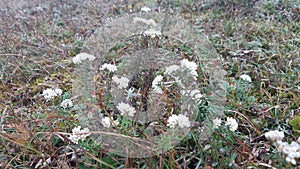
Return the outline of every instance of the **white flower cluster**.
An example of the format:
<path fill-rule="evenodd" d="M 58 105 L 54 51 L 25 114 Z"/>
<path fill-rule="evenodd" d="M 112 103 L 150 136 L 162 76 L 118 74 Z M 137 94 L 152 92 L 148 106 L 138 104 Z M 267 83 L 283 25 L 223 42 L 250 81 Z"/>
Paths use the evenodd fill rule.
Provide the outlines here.
<path fill-rule="evenodd" d="M 171 128 L 175 128 L 177 125 L 181 128 L 187 128 L 191 126 L 191 124 L 188 117 L 184 115 L 180 114 L 178 115 L 174 115 L 173 113 L 173 115 L 169 117 L 167 121 L 168 121 L 168 122 L 167 126 Z"/>
<path fill-rule="evenodd" d="M 141 10 L 143 12 L 151 12 L 151 9 L 148 7 L 142 7 Z"/>
<path fill-rule="evenodd" d="M 284 137 L 284 132 L 276 130 L 272 131 L 270 131 L 266 133 L 265 132 L 265 136 L 269 141 L 273 142 L 282 141 L 282 140 Z"/>
<path fill-rule="evenodd" d="M 238 123 L 235 119 L 231 117 L 227 117 L 225 124 L 227 126 L 228 126 L 230 131 L 236 131 L 238 128 Z M 221 126 L 222 120 L 218 118 L 217 118 L 213 120 L 213 128 L 219 128 Z"/>
<path fill-rule="evenodd" d="M 188 59 L 183 59 L 181 62 L 181 67 L 184 68 L 188 69 L 192 75 L 193 75 L 196 80 L 198 76 L 197 71 L 197 67 L 198 67 L 196 63 L 191 61 L 186 60 Z"/>
<path fill-rule="evenodd" d="M 163 34 L 159 31 L 157 31 L 153 29 L 149 29 L 149 30 L 144 31 L 143 35 L 146 36 L 148 36 L 152 38 L 158 37 L 162 35 Z"/>
<path fill-rule="evenodd" d="M 231 117 L 227 117 L 227 121 L 226 121 L 225 125 L 228 126 L 231 131 L 236 131 L 238 129 L 238 125 L 237 121 L 233 118 Z"/>
<path fill-rule="evenodd" d="M 44 98 L 48 101 L 53 99 L 53 98 L 62 94 L 62 90 L 58 88 L 54 89 L 49 88 L 45 90 L 44 89 L 42 96 L 44 96 Z"/>
<path fill-rule="evenodd" d="M 109 128 L 111 126 L 115 126 L 119 124 L 119 122 L 115 120 L 113 121 L 111 121 L 109 117 L 105 117 L 101 119 L 101 123 L 104 127 Z"/>
<path fill-rule="evenodd" d="M 288 142 L 283 142 L 282 140 L 284 137 L 284 132 L 276 130 L 275 130 L 265 133 L 265 137 L 274 144 L 277 148 L 279 152 L 283 153 L 286 157 L 286 161 L 293 164 L 294 165 L 298 164 L 297 163 L 296 159 L 300 159 L 300 136 L 297 140 L 297 142 L 293 141 L 289 144 Z"/>
<path fill-rule="evenodd" d="M 213 121 L 213 128 L 219 128 L 221 126 L 222 120 L 218 118 L 215 118 Z"/>
<path fill-rule="evenodd" d="M 113 76 L 112 79 L 118 86 L 118 88 L 123 89 L 127 87 L 130 80 L 128 78 L 124 77 L 118 78 L 117 76 Z"/>
<path fill-rule="evenodd" d="M 81 54 L 77 54 L 72 60 L 74 64 L 78 64 L 83 63 L 81 62 L 87 60 L 91 61 L 95 60 L 95 56 L 92 55 L 87 53 L 79 53 Z"/>
<path fill-rule="evenodd" d="M 66 99 L 62 101 L 60 105 L 62 107 L 65 109 L 68 107 L 73 107 L 73 101 L 70 99 Z"/>
<path fill-rule="evenodd" d="M 118 104 L 117 108 L 121 113 L 121 115 L 123 115 L 127 114 L 129 116 L 134 116 L 134 115 L 136 112 L 135 108 L 126 103 L 125 103 L 122 102 Z"/>
<path fill-rule="evenodd" d="M 109 72 L 113 72 L 117 71 L 117 67 L 115 65 L 104 63 L 106 64 L 103 64 L 100 68 L 100 70 L 105 70 L 106 68 Z"/>
<path fill-rule="evenodd" d="M 133 22 L 135 23 L 140 22 L 149 26 L 154 26 L 152 27 L 156 26 L 156 22 L 152 19 L 146 19 L 138 17 L 134 17 L 136 18 L 133 18 Z"/>
<path fill-rule="evenodd" d="M 156 76 L 152 83 L 152 87 L 155 93 L 162 94 L 163 92 L 161 87 L 160 86 L 161 82 L 162 84 L 163 76 L 162 75 L 158 75 L 157 78 Z"/>
<path fill-rule="evenodd" d="M 78 126 L 73 129 L 72 130 L 72 134 L 67 138 L 71 139 L 69 140 L 76 144 L 78 144 L 79 139 L 80 140 L 83 140 L 87 138 L 85 137 L 87 137 L 91 134 L 88 132 L 90 132 L 88 128 L 85 128 L 81 130 L 81 126 Z"/>
<path fill-rule="evenodd" d="M 241 79 L 249 82 L 252 82 L 251 77 L 248 75 L 244 74 L 240 76 Z"/>

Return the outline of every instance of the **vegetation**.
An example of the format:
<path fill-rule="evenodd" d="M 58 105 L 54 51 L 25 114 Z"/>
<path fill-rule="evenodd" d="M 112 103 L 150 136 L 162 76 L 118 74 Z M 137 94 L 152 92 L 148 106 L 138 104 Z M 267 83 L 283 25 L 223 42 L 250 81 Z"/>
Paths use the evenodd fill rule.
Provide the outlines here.
<path fill-rule="evenodd" d="M 300 163 L 299 158 L 295 158 L 295 163 L 289 160 L 288 152 L 281 151 L 280 143 L 272 141 L 273 136 L 264 136 L 268 131 L 278 130 L 284 133 L 284 137 L 280 141 L 287 143 L 300 142 L 300 14 L 300 2 L 289 0 L 275 1 L 260 0 L 182 1 L 109 1 L 99 0 L 81 1 L 77 0 L 67 1 L 50 1 L 41 3 L 33 1 L 27 3 L 0 1 L 0 81 L 0 167 L 7 168 L 184 168 L 298 168 Z M 115 146 L 120 150 L 125 147 L 121 134 L 133 138 L 148 138 L 150 130 L 156 135 L 168 132 L 173 126 L 170 117 L 183 119 L 178 110 L 181 94 L 177 83 L 168 91 L 167 103 L 163 106 L 166 111 L 155 123 L 158 127 L 150 127 L 154 121 L 142 124 L 121 117 L 126 113 L 113 99 L 130 103 L 135 109 L 148 110 L 163 110 L 158 106 L 153 109 L 146 103 L 150 96 L 151 83 L 158 77 L 163 76 L 166 71 L 159 66 L 169 66 L 161 60 L 166 59 L 173 64 L 174 54 L 182 60 L 187 59 L 186 66 L 188 71 L 192 69 L 193 63 L 197 63 L 197 86 L 203 96 L 196 106 L 196 110 L 190 123 L 177 121 L 178 125 L 191 127 L 183 132 L 185 137 L 176 140 L 176 133 L 165 134 L 159 145 L 166 152 L 136 158 L 122 155 L 128 150 L 115 151 L 101 142 L 105 137 L 112 141 L 117 137 L 120 144 Z M 122 38 L 126 33 L 138 29 L 132 25 L 126 25 L 126 17 L 139 13 L 142 7 L 148 7 L 159 15 L 153 20 L 167 25 L 161 36 L 157 31 L 154 37 L 138 33 L 135 37 L 128 33 L 127 38 Z M 130 79 L 130 87 L 121 90 L 113 85 L 114 81 L 106 81 L 114 76 L 113 69 L 109 65 L 117 65 L 119 75 L 131 73 L 143 61 L 147 62 L 160 56 L 158 68 L 147 71 L 141 70 Z M 210 84 L 214 83 L 212 77 L 216 71 L 220 75 L 222 94 L 222 113 L 212 116 L 209 112 L 221 110 L 210 105 Z M 213 54 L 217 61 L 213 63 L 225 71 L 220 73 L 218 68 L 211 73 L 206 68 L 209 62 L 201 62 L 195 48 L 206 51 L 205 56 Z M 86 52 L 97 57 L 97 62 L 87 62 L 81 67 L 72 60 L 82 52 Z M 181 28 L 192 32 L 188 37 L 176 39 L 166 35 L 176 35 Z M 79 104 L 88 97 L 96 107 L 88 106 L 82 111 L 84 105 Z M 173 27 L 170 21 L 165 23 L 165 16 L 175 16 L 177 25 Z M 166 54 L 151 55 L 151 48 L 169 52 L 170 56 Z M 116 92 L 126 92 L 125 100 L 110 93 L 112 88 Z M 97 82 L 95 92 L 91 94 L 91 85 L 85 85 L 94 80 Z M 106 71 L 98 70 L 106 62 Z M 81 133 L 80 137 L 69 136 L 76 132 Z M 90 119 L 85 117 L 87 112 L 93 112 Z M 74 106 L 66 103 L 67 98 L 73 101 Z M 102 28 L 108 25 L 112 27 L 105 32 Z M 203 137 L 203 131 L 209 131 L 209 136 Z M 62 89 L 61 93 L 56 90 L 44 92 L 48 89 Z M 134 58 L 127 62 L 125 54 Z M 175 140 L 179 142 L 174 146 L 168 144 Z M 128 28 L 122 32 L 118 31 L 121 26 Z M 143 55 L 149 56 L 149 60 L 139 58 Z M 200 126 L 208 118 L 207 126 Z M 82 73 L 80 68 L 86 68 L 87 72 Z M 79 126 L 90 128 L 81 131 Z M 193 29 L 189 30 L 186 25 L 192 25 Z M 172 78 L 164 77 L 165 83 Z M 103 131 L 94 131 L 104 126 Z M 117 43 L 107 44 L 117 40 L 121 40 Z M 115 27 L 109 23 L 119 23 Z M 118 135 L 108 135 L 117 131 Z M 87 65 L 94 65 L 92 70 Z M 100 37 L 108 37 L 105 41 Z M 100 121 L 106 116 L 106 121 Z M 108 50 L 105 45 L 111 46 Z M 300 153 L 299 148 L 295 152 Z"/>

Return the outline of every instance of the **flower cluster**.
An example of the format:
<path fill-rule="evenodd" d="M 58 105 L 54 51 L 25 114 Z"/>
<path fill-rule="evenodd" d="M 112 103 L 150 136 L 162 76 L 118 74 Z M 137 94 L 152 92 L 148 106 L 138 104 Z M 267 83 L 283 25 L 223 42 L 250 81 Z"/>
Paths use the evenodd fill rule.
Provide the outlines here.
<path fill-rule="evenodd" d="M 284 132 L 276 130 L 272 131 L 270 131 L 266 133 L 265 132 L 265 137 L 272 142 L 282 141 L 282 140 L 284 137 Z"/>
<path fill-rule="evenodd" d="M 95 60 L 95 56 L 92 55 L 87 53 L 79 53 L 81 54 L 77 54 L 72 60 L 74 64 L 78 64 L 83 63 L 81 62 L 87 60 L 91 61 Z"/>
<path fill-rule="evenodd" d="M 106 68 L 109 72 L 113 72 L 117 71 L 117 67 L 115 65 L 104 63 L 106 64 L 103 64 L 100 68 L 100 70 L 105 70 Z"/>
<path fill-rule="evenodd" d="M 143 12 L 151 12 L 151 9 L 148 7 L 142 7 L 141 10 Z"/>
<path fill-rule="evenodd" d="M 213 128 L 219 128 L 221 126 L 222 120 L 218 118 L 217 118 L 213 120 Z"/>
<path fill-rule="evenodd" d="M 225 126 L 228 126 L 230 131 L 236 131 L 238 128 L 238 123 L 235 119 L 231 117 L 227 117 L 225 124 Z M 221 126 L 222 120 L 218 118 L 217 118 L 213 120 L 213 128 L 219 128 Z"/>
<path fill-rule="evenodd" d="M 251 77 L 248 75 L 244 74 L 240 76 L 241 79 L 249 82 L 252 82 Z"/>
<path fill-rule="evenodd" d="M 238 129 L 238 125 L 237 121 L 233 118 L 231 117 L 227 117 L 227 121 L 226 121 L 225 125 L 229 127 L 229 130 L 234 131 L 236 131 Z"/>
<path fill-rule="evenodd" d="M 62 90 L 58 88 L 54 89 L 49 88 L 45 90 L 44 89 L 42 96 L 44 96 L 44 98 L 48 101 L 53 99 L 53 98 L 62 94 Z"/>
<path fill-rule="evenodd" d="M 149 29 L 149 30 L 144 31 L 143 35 L 146 36 L 148 36 L 152 38 L 158 37 L 162 35 L 163 34 L 159 31 L 157 31 L 153 29 Z"/>
<path fill-rule="evenodd" d="M 108 117 L 105 117 L 101 119 L 101 123 L 104 127 L 109 128 L 111 126 L 115 126 L 119 124 L 119 122 L 115 120 L 114 121 L 110 121 L 112 120 Z"/>
<path fill-rule="evenodd" d="M 168 122 L 167 126 L 171 128 L 175 128 L 177 125 L 181 128 L 187 128 L 191 126 L 191 124 L 188 117 L 184 115 L 181 114 L 177 115 L 173 114 L 173 115 L 169 117 L 167 121 L 168 121 Z"/>
<path fill-rule="evenodd" d="M 265 132 L 265 137 L 274 144 L 277 148 L 279 152 L 283 153 L 286 157 L 286 161 L 293 164 L 294 165 L 296 165 L 296 159 L 300 159 L 300 136 L 295 143 L 295 141 L 293 141 L 289 144 L 288 142 L 284 142 L 282 141 L 284 137 L 284 132 L 276 130 L 272 131 L 270 131 L 266 133 Z"/>
<path fill-rule="evenodd" d="M 181 62 L 181 67 L 189 70 L 192 75 L 193 75 L 195 79 L 198 77 L 197 71 L 197 67 L 198 67 L 196 63 L 191 61 L 186 60 L 188 59 L 183 59 Z"/>
<path fill-rule="evenodd" d="M 60 105 L 62 107 L 65 109 L 68 107 L 73 107 L 73 101 L 70 99 L 66 99 L 62 101 Z"/>
<path fill-rule="evenodd" d="M 157 78 L 156 76 L 152 83 L 152 87 L 155 93 L 162 94 L 163 92 L 160 86 L 161 83 L 163 79 L 163 76 L 162 75 L 158 75 Z"/>
<path fill-rule="evenodd" d="M 124 77 L 118 78 L 117 76 L 113 76 L 112 79 L 118 86 L 118 88 L 122 89 L 127 87 L 130 80 L 128 78 Z"/>
<path fill-rule="evenodd" d="M 129 116 L 134 116 L 134 115 L 136 112 L 135 108 L 126 103 L 125 103 L 122 102 L 118 104 L 117 108 L 121 113 L 121 115 L 123 115 L 127 114 Z"/>
<path fill-rule="evenodd" d="M 72 134 L 67 138 L 71 139 L 69 140 L 76 144 L 78 144 L 79 139 L 80 140 L 83 140 L 87 138 L 85 137 L 87 137 L 91 134 L 88 132 L 90 132 L 88 128 L 85 128 L 81 130 L 81 126 L 78 126 L 73 129 L 72 130 Z"/>

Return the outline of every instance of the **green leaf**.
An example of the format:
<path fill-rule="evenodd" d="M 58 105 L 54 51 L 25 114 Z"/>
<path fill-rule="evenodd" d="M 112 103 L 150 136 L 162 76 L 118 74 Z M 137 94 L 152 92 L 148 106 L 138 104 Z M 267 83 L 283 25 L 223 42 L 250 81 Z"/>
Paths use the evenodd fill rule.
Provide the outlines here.
<path fill-rule="evenodd" d="M 294 131 L 297 130 L 299 130 L 300 128 L 300 116 L 295 116 L 294 118 L 289 121 L 289 123 L 292 127 Z"/>

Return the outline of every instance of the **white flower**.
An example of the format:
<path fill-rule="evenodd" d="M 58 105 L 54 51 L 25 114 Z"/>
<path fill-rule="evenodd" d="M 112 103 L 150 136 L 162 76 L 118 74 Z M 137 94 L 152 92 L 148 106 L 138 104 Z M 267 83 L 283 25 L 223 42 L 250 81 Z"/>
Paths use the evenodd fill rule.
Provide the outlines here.
<path fill-rule="evenodd" d="M 134 17 L 133 20 L 134 23 L 140 22 L 149 26 L 154 26 L 152 27 L 156 26 L 156 22 L 152 19 L 147 19 L 149 20 L 142 18 L 138 17 Z"/>
<path fill-rule="evenodd" d="M 134 116 L 134 115 L 136 112 L 135 108 L 126 103 L 121 102 L 121 103 L 118 104 L 117 109 L 121 112 L 121 116 L 122 115 L 128 114 L 128 116 Z"/>
<path fill-rule="evenodd" d="M 290 144 L 286 142 L 282 142 L 278 147 L 278 151 L 281 152 L 286 155 L 286 161 L 292 163 L 294 165 L 296 165 L 296 160 L 294 159 L 299 159 L 300 157 L 300 144 L 296 143 L 298 142 L 292 141 L 294 142 L 290 142 L 292 143 Z"/>
<path fill-rule="evenodd" d="M 172 65 L 167 67 L 166 66 L 164 74 L 167 75 L 168 74 L 172 74 L 172 72 L 174 72 L 178 70 L 179 68 L 179 66 L 177 65 Z"/>
<path fill-rule="evenodd" d="M 117 76 L 113 76 L 112 79 L 118 86 L 118 88 L 122 89 L 127 87 L 129 82 L 129 79 L 125 77 L 118 78 Z"/>
<path fill-rule="evenodd" d="M 148 7 L 142 7 L 141 10 L 143 12 L 151 12 L 151 9 Z"/>
<path fill-rule="evenodd" d="M 184 128 L 186 127 L 187 128 L 191 126 L 189 119 L 189 118 L 184 115 L 180 114 L 178 116 L 178 123 L 179 127 Z"/>
<path fill-rule="evenodd" d="M 160 85 L 163 79 L 163 76 L 162 75 L 158 75 L 157 78 L 156 76 L 152 83 L 152 87 L 155 93 L 162 94 L 163 93 L 162 88 L 158 85 Z"/>
<path fill-rule="evenodd" d="M 109 117 L 105 117 L 101 119 L 101 123 L 104 127 L 109 128 L 111 126 L 115 126 L 119 124 L 119 122 L 115 120 L 116 121 L 111 121 Z"/>
<path fill-rule="evenodd" d="M 241 79 L 249 82 L 252 82 L 251 77 L 248 75 L 244 74 L 240 76 Z"/>
<path fill-rule="evenodd" d="M 216 117 L 213 121 L 213 128 L 219 128 L 220 127 L 222 122 L 221 119 L 217 118 Z"/>
<path fill-rule="evenodd" d="M 100 68 L 100 70 L 102 70 L 106 69 L 111 72 L 113 72 L 117 71 L 117 66 L 110 64 L 104 63 L 106 64 L 103 64 Z"/>
<path fill-rule="evenodd" d="M 295 159 L 288 156 L 286 157 L 286 161 L 292 163 L 294 165 L 296 165 L 296 160 Z"/>
<path fill-rule="evenodd" d="M 173 113 L 173 115 L 169 117 L 167 121 L 168 121 L 168 122 L 167 126 L 171 128 L 175 128 L 177 125 L 181 128 L 187 128 L 191 126 L 189 119 L 184 115 L 180 114 L 178 115 L 174 115 Z"/>
<path fill-rule="evenodd" d="M 150 36 L 152 38 L 158 37 L 162 35 L 163 34 L 159 31 L 157 31 L 153 29 L 149 29 L 149 30 L 144 31 L 143 35 L 146 36 Z"/>
<path fill-rule="evenodd" d="M 81 126 L 77 126 L 79 127 L 74 127 L 76 128 L 72 129 L 72 134 L 68 137 L 73 143 L 78 144 L 79 139 L 80 140 L 83 140 L 87 138 L 85 137 L 87 137 L 91 134 L 88 132 L 90 132 L 88 128 L 83 128 L 85 129 L 81 130 Z"/>
<path fill-rule="evenodd" d="M 101 123 L 104 127 L 109 128 L 111 125 L 110 118 L 109 117 L 105 117 L 101 119 Z"/>
<path fill-rule="evenodd" d="M 72 100 L 68 99 L 66 99 L 62 101 L 60 105 L 62 107 L 65 109 L 68 107 L 72 107 L 73 105 L 73 104 Z"/>
<path fill-rule="evenodd" d="M 173 115 L 169 117 L 167 121 L 168 121 L 167 127 L 168 126 L 171 128 L 175 128 L 178 122 L 178 116 L 173 114 Z"/>
<path fill-rule="evenodd" d="M 265 133 L 265 137 L 272 142 L 281 141 L 284 137 L 284 132 L 276 130 L 272 131 L 270 131 Z"/>
<path fill-rule="evenodd" d="M 191 61 L 186 60 L 188 59 L 183 59 L 181 62 L 181 67 L 189 70 L 192 75 L 193 75 L 195 79 L 198 77 L 197 71 L 197 67 L 198 67 L 196 63 Z"/>
<path fill-rule="evenodd" d="M 225 125 L 230 127 L 228 128 L 232 131 L 233 131 L 237 130 L 238 126 L 238 125 L 237 121 L 233 118 L 231 117 L 227 117 L 227 120 L 225 124 Z"/>
<path fill-rule="evenodd" d="M 95 56 L 92 55 L 87 53 L 79 53 L 81 54 L 77 54 L 72 60 L 74 64 L 79 64 L 83 62 L 81 61 L 87 60 L 91 61 L 95 60 Z"/>
<path fill-rule="evenodd" d="M 48 101 L 52 99 L 57 96 L 62 94 L 62 90 L 60 89 L 53 89 L 49 88 L 45 90 L 44 89 L 42 96 L 44 96 L 44 98 Z"/>

